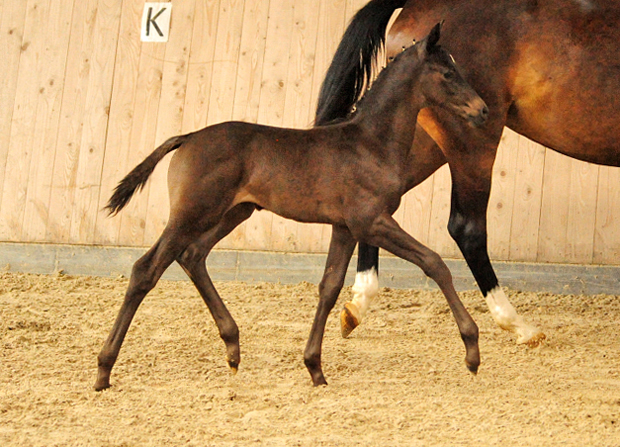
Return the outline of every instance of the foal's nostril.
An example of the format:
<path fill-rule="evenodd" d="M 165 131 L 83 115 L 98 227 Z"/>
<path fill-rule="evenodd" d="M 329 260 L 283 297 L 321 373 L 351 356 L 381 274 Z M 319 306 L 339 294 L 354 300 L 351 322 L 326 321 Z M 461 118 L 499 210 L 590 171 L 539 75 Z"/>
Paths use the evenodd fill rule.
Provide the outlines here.
<path fill-rule="evenodd" d="M 482 104 L 469 104 L 469 110 L 467 114 L 469 123 L 471 126 L 476 127 L 482 126 L 488 119 L 489 115 L 489 111 L 488 106 L 481 100 Z"/>

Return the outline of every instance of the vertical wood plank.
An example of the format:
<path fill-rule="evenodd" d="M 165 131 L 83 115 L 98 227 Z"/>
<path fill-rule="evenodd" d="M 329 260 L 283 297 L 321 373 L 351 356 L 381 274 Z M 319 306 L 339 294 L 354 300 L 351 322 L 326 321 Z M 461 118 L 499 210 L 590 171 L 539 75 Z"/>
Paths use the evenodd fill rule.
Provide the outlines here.
<path fill-rule="evenodd" d="M 55 61 L 56 67 L 56 73 L 49 78 L 48 85 L 50 89 L 55 89 L 55 102 L 52 120 L 41 130 L 45 139 L 43 144 L 32 149 L 37 153 L 31 165 L 31 173 L 28 180 L 28 189 L 24 212 L 24 221 L 22 229 L 22 237 L 30 241 L 46 241 L 47 228 L 54 226 L 57 218 L 50 211 L 50 201 L 52 194 L 53 173 L 58 149 L 57 145 L 58 125 L 61 118 L 61 111 L 64 95 L 69 88 L 66 79 L 69 59 L 68 55 L 74 31 L 71 27 L 77 8 L 70 9 L 58 10 L 51 14 L 71 14 L 62 22 L 62 29 L 67 31 L 67 39 L 62 41 L 62 61 Z M 52 12 L 55 9 L 52 3 Z"/>
<path fill-rule="evenodd" d="M 430 242 L 429 237 L 431 221 L 431 201 L 434 188 L 434 176 L 431 176 L 404 196 L 401 207 L 403 210 L 401 220 L 397 219 L 403 228 L 407 232 L 420 242 L 428 246 Z"/>
<path fill-rule="evenodd" d="M 567 246 L 568 256 L 563 262 L 567 262 L 583 264 L 592 264 L 594 248 L 594 236 L 596 221 L 596 198 L 598 186 L 598 180 L 599 166 L 571 159 L 571 186 L 569 206 L 569 225 L 567 230 L 568 248 Z"/>
<path fill-rule="evenodd" d="M 54 190 L 49 207 L 52 219 L 47 225 L 48 238 L 75 243 L 92 243 L 95 238 L 95 225 L 98 214 L 102 164 L 105 152 L 112 86 L 120 20 L 121 4 L 120 0 L 77 2 L 74 10 L 73 23 L 65 76 L 66 87 L 64 92 L 52 181 Z"/>
<path fill-rule="evenodd" d="M 6 164 L 9 150 L 11 130 L 15 99 L 17 89 L 21 52 L 27 49 L 22 47 L 27 7 L 27 1 L 21 1 L 5 1 L 2 5 L 2 14 L 0 18 L 0 50 L 4 63 L 3 74 L 0 78 L 0 98 L 2 98 L 2 107 L 0 107 L 0 192 L 3 188 L 6 171 Z M 0 194 L 0 204 L 2 199 L 2 194 Z"/>
<path fill-rule="evenodd" d="M 492 184 L 487 215 L 487 225 L 489 252 L 490 258 L 496 260 L 508 260 L 510 251 L 510 238 L 512 223 L 513 208 L 515 189 L 515 182 L 517 167 L 519 135 L 510 130 L 505 128 L 501 138 L 493 170 Z"/>
<path fill-rule="evenodd" d="M 161 143 L 156 137 L 159 103 L 162 89 L 163 63 L 165 52 L 165 45 L 153 43 L 142 43 L 139 67 L 135 97 L 130 138 L 130 145 L 126 154 L 126 168 L 117 180 L 117 182 L 154 150 L 157 144 Z M 151 217 L 147 214 L 148 192 L 153 181 L 152 177 L 144 188 L 124 209 L 120 216 L 120 223 L 119 244 L 124 245 L 149 245 L 145 238 L 146 221 Z M 162 169 L 161 165 L 156 169 Z"/>
<path fill-rule="evenodd" d="M 620 169 L 613 167 L 600 166 L 599 169 L 599 181 L 596 208 L 596 215 L 595 236 L 593 262 L 597 264 L 611 264 L 616 265 L 620 264 Z"/>
<path fill-rule="evenodd" d="M 314 70 L 312 95 L 313 101 L 313 111 L 316 107 L 316 103 L 320 87 L 337 48 L 342 38 L 345 28 L 345 24 L 349 17 L 346 16 L 347 1 L 343 0 L 330 1 L 328 0 L 321 0 L 318 7 L 319 15 L 319 19 L 317 36 L 316 53 Z"/>
<path fill-rule="evenodd" d="M 291 34 L 293 26 L 294 0 L 272 0 L 270 3 L 264 60 L 260 96 L 258 120 L 261 124 L 276 126 L 282 126 L 284 117 L 284 111 L 286 92 L 288 86 L 286 82 L 289 68 L 289 56 L 291 40 Z"/>
<path fill-rule="evenodd" d="M 143 4 L 140 0 L 124 0 L 122 4 L 120 26 L 114 72 L 105 154 L 103 164 L 98 209 L 103 209 L 117 184 L 145 154 L 146 148 L 139 146 L 132 131 L 145 112 L 144 103 L 137 100 L 139 91 L 147 84 L 139 75 L 141 64 L 140 23 L 142 14 Z M 131 221 L 131 211 L 141 199 L 138 195 L 120 215 L 108 218 L 100 213 L 97 218 L 95 243 L 111 245 L 120 243 L 120 231 L 123 220 L 125 233 L 132 236 L 124 238 L 122 243 L 126 245 L 141 245 L 144 225 L 144 214 Z M 140 228 L 138 241 L 136 232 L 136 228 Z"/>
<path fill-rule="evenodd" d="M 220 4 L 219 0 L 196 1 L 193 25 L 193 31 L 189 61 L 187 85 L 187 91 L 185 101 L 183 119 L 183 133 L 191 132 L 206 126 L 208 113 L 214 65 L 214 59 L 220 55 L 215 55 Z"/>
<path fill-rule="evenodd" d="M 55 148 L 72 11 L 73 1 L 60 2 L 41 0 L 33 0 L 28 4 L 13 114 L 8 155 L 6 162 L 6 175 L 2 193 L 2 209 L 0 209 L 0 233 L 8 240 L 28 240 L 24 230 L 24 216 L 29 199 L 28 194 L 29 186 L 50 184 L 49 169 L 52 164 Z M 47 220 L 46 210 L 42 209 L 36 217 L 42 220 Z M 37 200 L 36 191 L 30 191 L 33 201 Z"/>
<path fill-rule="evenodd" d="M 547 151 L 543 184 L 543 194 L 538 259 L 548 262 L 579 263 L 591 263 L 593 254 L 594 237 L 596 193 L 598 178 L 598 167 L 574 160 L 552 151 Z"/>
<path fill-rule="evenodd" d="M 237 78 L 237 68 L 242 31 L 244 6 L 244 0 L 220 0 L 219 16 L 217 30 L 215 57 L 213 65 L 213 75 L 210 90 L 209 108 L 207 118 L 208 124 L 213 124 L 230 120 L 232 116 L 235 89 Z"/>
<path fill-rule="evenodd" d="M 139 61 L 136 68 L 134 54 L 127 52 L 127 57 L 117 69 L 118 75 L 129 77 L 120 84 L 115 83 L 114 96 L 118 95 L 116 104 L 119 115 L 128 103 L 133 85 L 132 112 L 126 121 L 130 126 L 128 146 L 123 145 L 127 136 L 125 132 L 113 137 L 121 143 L 120 163 L 124 164 L 122 172 L 114 182 L 113 187 L 132 169 L 154 150 L 156 143 L 156 133 L 166 45 L 162 43 L 153 43 L 141 42 L 139 34 L 143 5 L 139 0 L 135 0 L 135 6 L 126 14 L 128 29 L 123 34 L 123 39 L 133 42 L 139 50 Z M 135 246 L 147 245 L 144 238 L 147 218 L 148 194 L 152 178 L 144 188 L 123 210 L 117 218 L 107 220 L 120 221 L 118 242 L 122 245 Z M 135 26 L 134 30 L 139 33 L 132 32 L 131 26 Z"/>
<path fill-rule="evenodd" d="M 540 220 L 540 233 L 537 259 L 547 259 L 553 262 L 563 259 L 566 254 L 566 233 L 568 225 L 568 201 L 567 194 L 570 189 L 570 159 L 552 151 L 547 151 L 543 176 L 543 185 L 542 204 Z"/>
<path fill-rule="evenodd" d="M 316 52 L 318 24 L 319 20 L 317 8 L 312 2 L 297 2 L 293 7 L 292 28 L 290 32 L 290 55 L 288 59 L 288 67 L 286 83 L 284 113 L 282 125 L 286 127 L 297 128 L 310 128 L 314 115 L 315 108 L 312 99 L 313 78 Z"/>
<path fill-rule="evenodd" d="M 245 3 L 242 30 L 236 74 L 236 80 L 234 88 L 234 101 L 232 119 L 254 123 L 258 121 L 265 52 L 267 38 L 270 0 L 246 0 Z M 274 4 L 278 5 L 280 0 L 271 0 Z"/>
<path fill-rule="evenodd" d="M 174 5 L 173 18 L 170 27 L 170 37 L 166 45 L 165 56 L 162 78 L 162 88 L 158 111 L 157 126 L 155 132 L 157 146 L 167 139 L 181 133 L 183 124 L 183 118 L 192 30 L 192 24 L 195 4 L 195 0 L 187 0 Z M 145 229 L 145 242 L 149 245 L 153 244 L 165 228 L 169 215 L 169 200 L 167 184 L 167 172 L 171 156 L 167 156 L 157 167 L 152 176 L 148 193 L 147 219 Z"/>
<path fill-rule="evenodd" d="M 234 102 L 232 114 L 232 119 L 248 122 L 257 122 L 258 120 L 265 51 L 267 36 L 270 0 L 246 0 L 244 9 L 244 13 L 234 92 Z M 246 248 L 246 231 L 248 223 L 244 222 L 218 244 L 218 248 L 225 248 L 242 249 Z M 276 5 L 278 0 L 273 0 Z M 250 221 L 254 222 L 255 217 Z"/>
<path fill-rule="evenodd" d="M 518 141 L 515 192 L 512 212 L 513 216 L 510 240 L 510 261 L 536 262 L 540 222 L 540 216 L 542 199 L 543 179 L 546 151 L 544 147 L 520 135 Z"/>
<path fill-rule="evenodd" d="M 90 59 L 92 67 L 89 78 L 85 109 L 84 122 L 76 182 L 75 204 L 72 211 L 72 221 L 71 230 L 73 242 L 93 244 L 95 237 L 95 227 L 100 212 L 99 203 L 101 179 L 110 109 L 115 60 L 116 55 L 122 2 L 118 0 L 100 0 L 95 24 L 94 47 Z"/>
<path fill-rule="evenodd" d="M 430 248 L 439 253 L 441 256 L 453 258 L 462 258 L 460 251 L 448 232 L 447 227 L 450 212 L 451 194 L 451 186 L 452 186 L 449 167 L 446 164 L 433 175 L 433 191 L 431 205 L 431 213 L 428 244 Z"/>
<path fill-rule="evenodd" d="M 63 92 L 55 158 L 51 164 L 53 177 L 51 183 L 54 191 L 49 204 L 49 218 L 46 223 L 48 236 L 50 240 L 66 243 L 71 240 L 71 218 L 73 207 L 81 205 L 75 202 L 76 180 L 84 126 L 84 115 L 88 112 L 86 108 L 86 98 L 88 94 L 89 76 L 93 68 L 90 59 L 94 46 L 95 22 L 98 15 L 98 2 L 93 0 L 76 3 L 73 11 L 71 31 L 64 82 L 66 86 Z"/>

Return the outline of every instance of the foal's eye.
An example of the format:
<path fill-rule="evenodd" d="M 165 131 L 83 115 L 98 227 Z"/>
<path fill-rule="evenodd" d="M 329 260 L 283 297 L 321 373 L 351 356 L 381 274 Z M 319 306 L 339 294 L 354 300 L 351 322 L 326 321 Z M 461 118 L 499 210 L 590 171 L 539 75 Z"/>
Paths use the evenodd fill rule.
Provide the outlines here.
<path fill-rule="evenodd" d="M 455 76 L 455 75 L 454 71 L 448 71 L 444 73 L 444 78 L 449 80 L 454 78 Z"/>

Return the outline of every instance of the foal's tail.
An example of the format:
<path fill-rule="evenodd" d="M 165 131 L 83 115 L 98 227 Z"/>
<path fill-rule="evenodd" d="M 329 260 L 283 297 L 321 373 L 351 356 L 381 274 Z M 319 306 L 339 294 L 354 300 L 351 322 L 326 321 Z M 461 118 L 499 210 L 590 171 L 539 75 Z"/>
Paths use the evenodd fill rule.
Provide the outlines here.
<path fill-rule="evenodd" d="M 113 194 L 105 208 L 110 215 L 115 215 L 126 205 L 137 190 L 141 190 L 159 162 L 163 159 L 165 155 L 181 146 L 187 139 L 189 135 L 183 135 L 170 138 L 157 148 L 142 162 L 133 169 L 116 187 Z"/>
<path fill-rule="evenodd" d="M 315 122 L 315 126 L 321 126 L 338 119 L 346 117 L 362 93 L 364 87 L 371 78 L 376 56 L 384 44 L 386 29 L 390 19 L 395 10 L 404 6 L 407 0 L 372 0 L 359 10 L 351 21 L 337 49 L 320 90 Z"/>

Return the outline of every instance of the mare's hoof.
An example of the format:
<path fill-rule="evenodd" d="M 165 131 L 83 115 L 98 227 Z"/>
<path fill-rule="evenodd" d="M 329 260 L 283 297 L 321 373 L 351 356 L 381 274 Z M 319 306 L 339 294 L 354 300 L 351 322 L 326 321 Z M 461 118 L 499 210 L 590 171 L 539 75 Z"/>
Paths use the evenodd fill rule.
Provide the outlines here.
<path fill-rule="evenodd" d="M 526 344 L 528 347 L 533 348 L 537 347 L 543 343 L 547 336 L 542 332 L 538 331 L 528 337 L 522 336 L 517 340 L 517 344 Z"/>
<path fill-rule="evenodd" d="M 341 329 L 341 333 L 343 338 L 347 338 L 350 334 L 359 324 L 360 320 L 359 316 L 359 312 L 356 306 L 350 302 L 346 302 L 342 311 L 340 315 Z"/>

